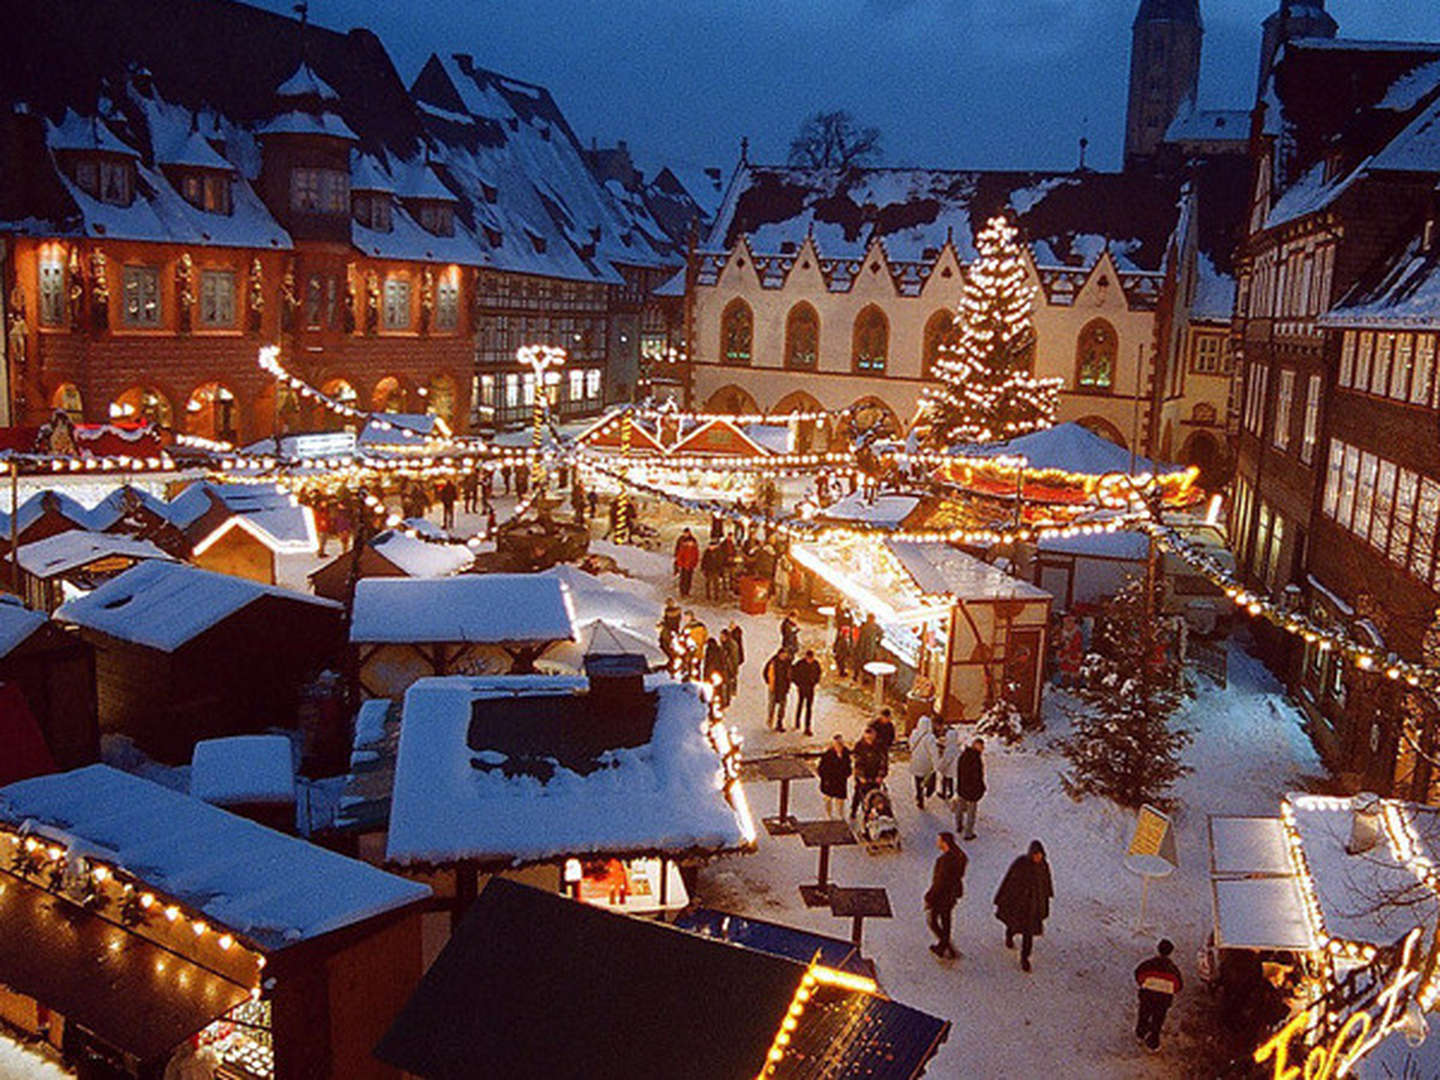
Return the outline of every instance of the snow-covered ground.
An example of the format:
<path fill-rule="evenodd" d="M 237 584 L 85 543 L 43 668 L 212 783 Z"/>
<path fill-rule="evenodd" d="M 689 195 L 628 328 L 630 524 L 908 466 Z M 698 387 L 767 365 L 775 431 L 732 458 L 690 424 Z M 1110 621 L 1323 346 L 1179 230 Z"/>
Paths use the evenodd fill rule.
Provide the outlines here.
<path fill-rule="evenodd" d="M 0 1034 L 0 1076 L 9 1080 L 68 1080 L 73 1075 L 56 1063 L 52 1054 L 22 1044 Z"/>
<path fill-rule="evenodd" d="M 1046 691 L 1047 732 L 1012 751 L 992 743 L 987 750 L 989 792 L 981 805 L 978 839 L 965 845 L 969 860 L 965 896 L 956 912 L 955 940 L 962 959 L 941 963 L 929 953 L 921 897 L 928 886 L 936 831 L 954 827 L 948 809 L 933 799 L 922 814 L 914 805 L 906 762 L 892 762 L 891 784 L 904 841 L 902 852 L 871 856 L 861 846 L 833 850 L 831 878 L 844 885 L 884 886 L 896 917 L 865 923 L 865 952 L 876 962 L 884 989 L 901 1001 L 952 1020 L 952 1033 L 928 1073 L 937 1077 L 1165 1077 L 1185 1074 L 1208 1003 L 1194 977 L 1194 956 L 1212 925 L 1205 824 L 1207 813 L 1277 813 L 1280 794 L 1322 771 L 1296 712 L 1268 672 L 1237 643 L 1231 646 L 1229 686 L 1222 691 L 1202 679 L 1184 720 L 1197 730 L 1186 760 L 1195 770 L 1177 786 L 1176 822 L 1180 869 L 1151 887 L 1146 933 L 1135 933 L 1141 882 L 1121 867 L 1134 816 L 1096 799 L 1077 804 L 1062 792 L 1057 775 L 1065 762 L 1048 742 L 1067 728 L 1063 694 Z M 744 627 L 747 657 L 727 720 L 742 732 L 746 755 L 819 748 L 836 730 L 855 740 L 868 719 L 872 694 L 827 673 L 817 698 L 814 738 L 766 730 L 761 667 L 779 643 L 779 615 L 745 616 L 731 603 L 709 603 L 694 594 L 682 602 L 715 631 L 733 621 Z M 815 877 L 816 853 L 794 837 L 773 838 L 761 831 L 758 853 L 721 860 L 701 871 L 698 900 L 706 904 L 844 937 L 849 922 L 803 906 L 796 886 Z M 1057 893 L 1045 935 L 1036 944 L 1033 974 L 1019 971 L 1016 952 L 1007 950 L 990 900 L 1009 862 L 1035 837 L 1046 843 Z M 1135 1041 L 1133 969 L 1162 934 L 1173 939 L 1189 985 L 1169 1019 L 1164 1052 L 1150 1056 Z M 613 555 L 634 579 L 628 590 L 659 605 L 676 590 L 668 551 L 678 528 L 667 508 L 657 508 L 665 544 L 659 553 L 595 542 L 591 551 Z M 792 810 L 804 819 L 822 816 L 817 785 L 803 780 L 792 785 Z M 750 784 L 747 794 L 757 817 L 775 812 L 777 792 L 774 784 Z M 802 624 L 802 644 L 829 660 L 823 623 L 813 619 Z M 297 586 L 318 559 L 285 575 Z M 477 524 L 462 515 L 460 533 Z"/>

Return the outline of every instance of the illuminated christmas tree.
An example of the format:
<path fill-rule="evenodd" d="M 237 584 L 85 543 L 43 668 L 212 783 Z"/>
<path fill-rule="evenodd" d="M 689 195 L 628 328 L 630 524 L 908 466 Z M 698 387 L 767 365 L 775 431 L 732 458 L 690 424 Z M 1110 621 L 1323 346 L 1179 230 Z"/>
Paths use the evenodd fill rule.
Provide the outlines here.
<path fill-rule="evenodd" d="M 1054 424 L 1062 379 L 1038 379 L 1032 374 L 1034 334 L 1032 322 L 1033 289 L 1027 284 L 1022 249 L 1016 240 L 1017 230 L 1002 217 L 992 218 L 976 238 L 978 258 L 967 270 L 955 322 L 954 340 L 940 348 L 931 373 L 940 385 L 926 388 L 923 403 L 930 428 L 928 442 L 937 447 L 1009 439 Z"/>

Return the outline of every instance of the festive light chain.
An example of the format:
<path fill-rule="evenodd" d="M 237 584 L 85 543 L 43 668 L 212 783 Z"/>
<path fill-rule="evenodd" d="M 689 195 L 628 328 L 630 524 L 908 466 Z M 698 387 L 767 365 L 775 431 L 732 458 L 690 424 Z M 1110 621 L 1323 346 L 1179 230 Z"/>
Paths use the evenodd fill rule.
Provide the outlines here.
<path fill-rule="evenodd" d="M 5 453 L 4 460 L 25 465 L 35 472 L 66 473 L 118 472 L 131 473 L 176 471 L 179 466 L 167 453 L 162 452 L 158 456 L 138 457 L 121 455 L 101 457 Z"/>
<path fill-rule="evenodd" d="M 875 995 L 878 991 L 878 984 L 866 977 L 820 965 L 817 960 L 811 962 L 804 974 L 768 1051 L 760 1078 L 773 1076 L 784 1059 L 789 1045 L 809 1002 L 822 986 L 831 986 L 852 993 Z"/>
<path fill-rule="evenodd" d="M 1249 590 L 1231 573 L 1212 558 L 1199 551 L 1171 528 L 1150 520 L 1141 525 L 1162 548 L 1175 554 L 1222 591 L 1238 607 L 1254 617 L 1260 618 L 1320 649 L 1352 663 L 1363 671 L 1375 673 L 1393 681 L 1430 690 L 1440 690 L 1440 669 L 1402 659 L 1357 642 L 1347 631 L 1323 626 L 1308 616 L 1288 610 Z"/>
<path fill-rule="evenodd" d="M 176 444 L 219 454 L 227 454 L 236 452 L 235 444 L 186 433 L 174 433 L 173 438 Z"/>
<path fill-rule="evenodd" d="M 191 908 L 175 899 L 162 896 L 146 882 L 120 865 L 88 855 L 75 855 L 78 865 L 71 867 L 71 855 L 58 843 L 25 829 L 0 824 L 0 833 L 17 847 L 11 870 L 24 880 L 44 885 L 30 880 L 43 872 L 51 875 L 51 881 L 73 869 L 84 872 L 88 886 L 101 893 L 109 881 L 120 889 L 120 897 L 104 897 L 106 904 L 120 904 L 122 911 L 133 903 L 140 911 L 139 921 L 161 915 L 171 925 L 188 922 L 194 937 L 198 939 L 214 933 L 216 945 L 224 952 L 239 947 L 253 954 L 256 964 L 256 984 L 251 990 L 252 999 L 260 995 L 259 974 L 266 962 L 263 950 L 236 931 L 212 925 L 205 913 Z M 46 890 L 81 906 L 90 905 L 73 897 L 68 886 L 61 884 Z M 121 922 L 127 921 L 122 912 Z"/>

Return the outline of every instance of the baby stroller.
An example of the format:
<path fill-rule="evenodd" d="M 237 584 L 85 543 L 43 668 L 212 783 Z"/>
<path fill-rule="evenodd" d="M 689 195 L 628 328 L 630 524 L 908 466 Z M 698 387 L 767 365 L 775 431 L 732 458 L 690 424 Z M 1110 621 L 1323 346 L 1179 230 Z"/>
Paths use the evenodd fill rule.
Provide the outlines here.
<path fill-rule="evenodd" d="M 874 854 L 882 850 L 900 851 L 901 840 L 898 824 L 895 818 L 892 801 L 885 787 L 881 785 L 867 793 L 863 800 L 861 812 L 860 838 L 865 845 L 868 853 Z"/>

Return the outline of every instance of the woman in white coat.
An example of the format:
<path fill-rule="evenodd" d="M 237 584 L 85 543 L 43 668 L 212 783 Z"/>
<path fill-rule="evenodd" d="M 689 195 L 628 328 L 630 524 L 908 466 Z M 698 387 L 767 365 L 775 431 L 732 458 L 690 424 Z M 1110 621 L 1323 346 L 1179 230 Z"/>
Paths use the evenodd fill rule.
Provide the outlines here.
<path fill-rule="evenodd" d="M 934 795 L 937 772 L 940 766 L 939 748 L 932 729 L 932 718 L 927 715 L 919 719 L 909 738 L 910 754 L 910 771 L 914 780 L 917 807 L 923 811 L 925 795 Z"/>
<path fill-rule="evenodd" d="M 937 750 L 936 754 L 940 779 L 939 797 L 948 803 L 955 795 L 956 773 L 960 754 L 962 750 L 960 732 L 952 727 L 942 725 L 934 734 Z"/>

